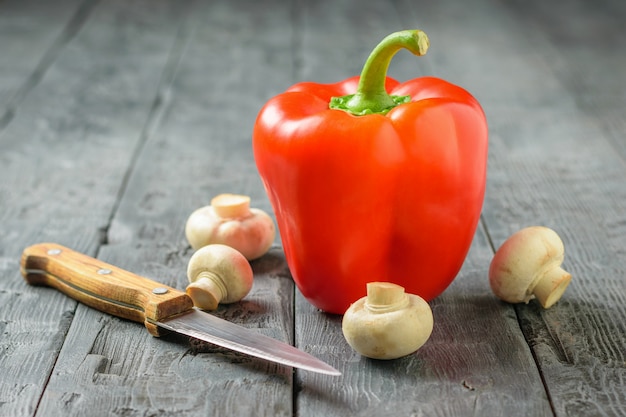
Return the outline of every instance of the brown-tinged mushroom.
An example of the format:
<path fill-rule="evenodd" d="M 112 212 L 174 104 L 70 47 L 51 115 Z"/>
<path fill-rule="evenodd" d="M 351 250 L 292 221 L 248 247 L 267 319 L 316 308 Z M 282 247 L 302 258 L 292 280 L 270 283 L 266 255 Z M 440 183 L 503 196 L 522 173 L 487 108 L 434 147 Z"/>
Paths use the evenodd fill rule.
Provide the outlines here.
<path fill-rule="evenodd" d="M 267 213 L 259 209 L 250 207 L 250 197 L 244 195 L 230 194 L 220 194 L 212 199 L 211 205 L 197 209 L 190 215 L 186 223 L 185 232 L 186 238 L 194 250 L 210 244 L 222 244 L 230 246 L 242 253 L 249 260 L 259 258 L 269 250 L 275 238 L 275 227 L 273 221 Z"/>
<path fill-rule="evenodd" d="M 562 241 L 554 230 L 541 226 L 533 226 L 522 229 L 510 236 L 496 252 L 490 265 L 489 274 L 490 285 L 495 295 L 506 302 L 513 303 L 528 303 L 531 299 L 536 298 L 543 308 L 549 308 L 561 298 L 571 280 L 571 274 L 562 269 L 561 265 L 564 259 L 564 246 Z"/>

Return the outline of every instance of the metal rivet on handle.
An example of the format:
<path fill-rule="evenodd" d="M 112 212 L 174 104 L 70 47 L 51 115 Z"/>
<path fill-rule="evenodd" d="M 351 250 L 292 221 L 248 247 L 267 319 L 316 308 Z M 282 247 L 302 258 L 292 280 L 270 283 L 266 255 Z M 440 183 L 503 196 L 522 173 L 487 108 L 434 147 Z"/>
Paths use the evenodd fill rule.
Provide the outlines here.
<path fill-rule="evenodd" d="M 102 268 L 104 269 L 99 269 L 97 272 L 98 274 L 105 275 L 111 274 L 112 272 L 110 269 L 106 269 Z"/>
<path fill-rule="evenodd" d="M 168 289 L 163 287 L 157 287 L 152 290 L 153 294 L 161 295 L 162 294 L 166 294 L 168 291 Z"/>
<path fill-rule="evenodd" d="M 47 252 L 48 255 L 58 255 L 63 251 L 60 249 L 49 249 Z"/>

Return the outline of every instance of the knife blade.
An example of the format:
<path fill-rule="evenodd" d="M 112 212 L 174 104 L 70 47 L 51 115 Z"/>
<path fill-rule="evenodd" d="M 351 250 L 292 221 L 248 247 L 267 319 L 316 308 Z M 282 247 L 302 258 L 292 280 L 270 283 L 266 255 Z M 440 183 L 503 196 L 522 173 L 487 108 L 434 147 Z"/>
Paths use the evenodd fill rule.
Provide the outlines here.
<path fill-rule="evenodd" d="M 55 243 L 40 243 L 28 247 L 23 251 L 20 263 L 20 270 L 27 283 L 52 287 L 82 303 L 106 313 L 122 318 L 142 323 L 153 336 L 159 337 L 170 331 L 184 334 L 226 348 L 256 357 L 305 370 L 331 375 L 340 375 L 339 371 L 315 357 L 290 345 L 199 310 L 193 306 L 191 298 L 184 292 L 122 269 Z"/>

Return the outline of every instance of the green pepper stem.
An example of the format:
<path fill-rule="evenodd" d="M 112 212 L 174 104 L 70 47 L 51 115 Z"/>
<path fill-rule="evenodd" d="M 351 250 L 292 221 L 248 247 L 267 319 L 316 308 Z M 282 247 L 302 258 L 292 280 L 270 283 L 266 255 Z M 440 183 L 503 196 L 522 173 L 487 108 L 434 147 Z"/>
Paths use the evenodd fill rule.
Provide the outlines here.
<path fill-rule="evenodd" d="M 333 97 L 330 104 L 331 108 L 344 110 L 356 115 L 379 113 L 384 114 L 399 104 L 405 102 L 411 98 L 390 96 L 385 89 L 385 82 L 389 65 L 394 55 L 401 49 L 406 49 L 415 55 L 420 56 L 425 54 L 429 46 L 429 40 L 426 34 L 420 30 L 405 30 L 390 34 L 381 41 L 373 50 L 365 62 L 355 94 L 341 97 Z"/>

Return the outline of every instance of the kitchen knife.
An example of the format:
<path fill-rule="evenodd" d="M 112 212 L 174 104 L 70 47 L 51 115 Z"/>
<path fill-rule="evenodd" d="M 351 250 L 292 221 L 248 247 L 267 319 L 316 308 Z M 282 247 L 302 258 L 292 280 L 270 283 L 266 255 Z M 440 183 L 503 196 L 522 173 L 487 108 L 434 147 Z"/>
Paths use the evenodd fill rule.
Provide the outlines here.
<path fill-rule="evenodd" d="M 103 312 L 144 324 L 151 334 L 158 337 L 170 331 L 184 334 L 229 349 L 282 364 L 328 375 L 340 375 L 339 371 L 320 360 L 292 346 L 204 312 L 194 307 L 191 298 L 184 292 L 140 276 L 54 243 L 41 243 L 25 248 L 21 258 L 21 272 L 28 284 L 51 286 L 78 301 Z"/>

